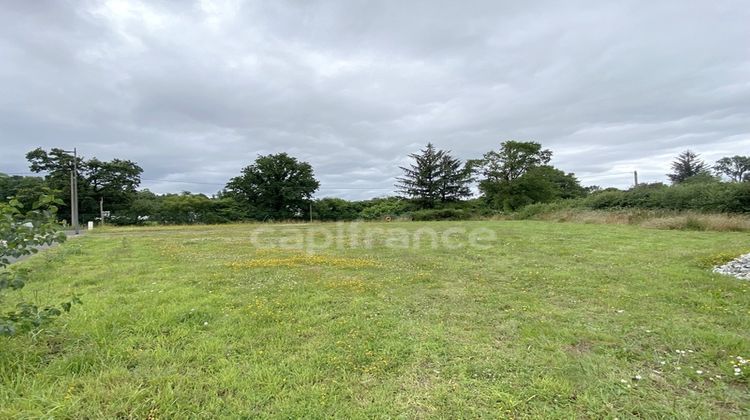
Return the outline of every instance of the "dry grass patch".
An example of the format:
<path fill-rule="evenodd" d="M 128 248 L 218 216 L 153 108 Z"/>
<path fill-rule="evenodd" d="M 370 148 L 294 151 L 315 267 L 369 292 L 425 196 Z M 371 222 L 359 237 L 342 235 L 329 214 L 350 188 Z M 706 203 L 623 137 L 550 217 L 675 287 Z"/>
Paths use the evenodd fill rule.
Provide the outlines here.
<path fill-rule="evenodd" d="M 677 230 L 699 230 L 722 231 L 750 231 L 750 219 L 745 216 L 720 214 L 687 214 L 677 216 L 648 219 L 641 223 L 641 226 L 649 228 Z"/>
<path fill-rule="evenodd" d="M 647 228 L 669 230 L 688 230 L 734 232 L 750 231 L 750 217 L 744 215 L 730 214 L 705 214 L 694 212 L 688 212 L 676 213 L 660 211 L 627 210 L 617 211 L 603 211 L 572 209 L 568 209 L 538 215 L 535 218 L 540 220 L 594 224 L 636 225 Z"/>

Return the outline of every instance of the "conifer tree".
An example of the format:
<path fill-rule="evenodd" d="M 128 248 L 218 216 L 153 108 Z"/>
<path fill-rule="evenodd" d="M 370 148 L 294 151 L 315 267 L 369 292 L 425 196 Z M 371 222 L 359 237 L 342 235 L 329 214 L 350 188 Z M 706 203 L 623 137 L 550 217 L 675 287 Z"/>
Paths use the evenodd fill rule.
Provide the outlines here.
<path fill-rule="evenodd" d="M 421 208 L 433 208 L 441 203 L 458 200 L 471 194 L 468 185 L 471 181 L 471 173 L 462 163 L 459 159 L 452 157 L 449 152 L 437 149 L 429 142 L 424 150 L 409 155 L 415 162 L 408 167 L 400 167 L 404 172 L 403 176 L 398 179 L 397 187 L 399 192 L 414 200 Z"/>

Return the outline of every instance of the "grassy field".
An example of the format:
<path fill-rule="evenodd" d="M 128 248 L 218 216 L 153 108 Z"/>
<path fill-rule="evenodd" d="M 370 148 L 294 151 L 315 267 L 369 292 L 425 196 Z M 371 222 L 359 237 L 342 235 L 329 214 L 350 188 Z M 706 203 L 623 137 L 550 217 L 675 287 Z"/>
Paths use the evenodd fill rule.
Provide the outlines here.
<path fill-rule="evenodd" d="M 250 225 L 109 229 L 90 234 L 21 263 L 35 270 L 24 296 L 53 302 L 75 290 L 85 303 L 43 332 L 2 340 L 0 351 L 0 418 L 56 418 L 329 417 L 352 418 L 377 417 L 556 417 L 623 418 L 750 417 L 750 363 L 735 370 L 739 357 L 750 358 L 750 283 L 710 273 L 711 264 L 750 251 L 748 233 L 665 231 L 635 227 L 523 221 L 488 222 L 370 223 L 355 227 L 332 225 Z M 453 240 L 433 248 L 429 229 Z M 471 234 L 481 228 L 480 238 L 470 247 Z M 304 238 L 306 249 L 297 249 L 297 238 Z M 324 247 L 332 230 L 337 236 Z"/>

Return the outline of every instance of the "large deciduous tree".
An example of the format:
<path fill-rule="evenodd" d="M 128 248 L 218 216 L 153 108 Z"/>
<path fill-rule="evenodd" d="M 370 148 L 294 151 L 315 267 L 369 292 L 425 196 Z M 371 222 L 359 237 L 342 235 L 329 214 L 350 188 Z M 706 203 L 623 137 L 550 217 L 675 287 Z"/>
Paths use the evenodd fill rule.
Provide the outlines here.
<path fill-rule="evenodd" d="M 732 157 L 725 157 L 717 161 L 713 168 L 716 173 L 721 176 L 722 175 L 726 176 L 733 182 L 750 181 L 750 156 L 741 156 L 737 155 Z"/>
<path fill-rule="evenodd" d="M 585 196 L 586 192 L 577 179 L 574 174 L 565 172 L 548 165 L 532 167 L 522 175 L 510 181 L 501 181 L 485 184 L 484 193 L 485 199 L 491 207 L 507 210 L 516 210 L 529 204 L 550 202 L 559 199 L 579 198 Z"/>
<path fill-rule="evenodd" d="M 144 170 L 134 162 L 127 160 L 115 159 L 108 162 L 93 158 L 86 162 L 85 173 L 88 184 L 91 189 L 91 194 L 95 197 L 102 207 L 106 204 L 108 209 L 113 210 L 122 210 L 134 199 L 137 187 L 140 185 L 140 176 Z"/>
<path fill-rule="evenodd" d="M 50 188 L 58 193 L 58 196 L 62 197 L 63 202 L 59 207 L 58 215 L 70 215 L 70 183 L 74 157 L 63 149 L 57 148 L 53 148 L 48 152 L 41 148 L 36 148 L 26 154 L 26 158 L 29 163 L 30 171 L 37 173 L 45 173 L 44 178 Z M 79 190 L 85 190 L 86 183 L 81 174 L 85 167 L 84 160 L 79 156 L 76 160 L 77 167 L 79 168 L 78 177 Z"/>
<path fill-rule="evenodd" d="M 476 171 L 483 176 L 484 180 L 489 182 L 508 181 L 508 182 L 520 177 L 532 168 L 543 165 L 547 165 L 551 159 L 552 153 L 549 149 L 542 149 L 541 143 L 533 142 L 506 141 L 502 143 L 499 151 L 492 151 L 485 153 L 482 159 L 473 162 Z"/>
<path fill-rule="evenodd" d="M 320 185 L 314 176 L 313 169 L 309 163 L 299 161 L 285 153 L 277 153 L 258 157 L 253 164 L 243 168 L 240 176 L 231 179 L 226 186 L 226 194 L 231 196 L 244 205 L 250 214 L 254 214 L 256 218 L 270 218 L 285 219 L 297 217 L 305 214 L 313 194 L 318 189 Z"/>
<path fill-rule="evenodd" d="M 99 215 L 100 206 L 103 200 L 107 210 L 124 210 L 134 198 L 136 189 L 140 184 L 140 176 L 143 171 L 136 163 L 128 160 L 115 159 L 111 161 L 101 161 L 95 158 L 87 160 L 77 156 L 79 205 L 81 216 L 91 219 Z M 54 148 L 48 152 L 40 147 L 27 153 L 26 157 L 33 172 L 45 172 L 45 179 L 50 188 L 60 192 L 64 202 L 60 207 L 61 214 L 69 214 L 70 204 L 70 176 L 73 166 L 73 156 L 62 149 Z"/>
<path fill-rule="evenodd" d="M 690 150 L 686 150 L 678 155 L 672 163 L 671 165 L 673 172 L 667 175 L 670 180 L 674 185 L 685 181 L 692 177 L 710 175 L 708 171 L 708 167 L 704 161 L 699 158 L 699 155 Z"/>
<path fill-rule="evenodd" d="M 552 155 L 552 151 L 542 148 L 541 144 L 534 142 L 507 141 L 501 144 L 500 150 L 486 153 L 482 159 L 473 162 L 476 171 L 480 176 L 479 188 L 485 200 L 491 207 L 508 210 L 515 210 L 526 205 L 541 202 L 547 202 L 557 199 L 581 197 L 585 195 L 585 190 L 579 183 L 574 174 L 561 171 L 549 165 Z"/>
<path fill-rule="evenodd" d="M 471 172 L 460 160 L 451 156 L 449 151 L 438 150 L 429 142 L 426 147 L 418 153 L 413 153 L 408 156 L 415 161 L 408 167 L 399 167 L 404 171 L 404 175 L 398 178 L 396 186 L 399 192 L 412 199 L 422 208 L 434 208 L 440 203 L 458 200 L 471 194 L 468 186 L 471 180 Z"/>

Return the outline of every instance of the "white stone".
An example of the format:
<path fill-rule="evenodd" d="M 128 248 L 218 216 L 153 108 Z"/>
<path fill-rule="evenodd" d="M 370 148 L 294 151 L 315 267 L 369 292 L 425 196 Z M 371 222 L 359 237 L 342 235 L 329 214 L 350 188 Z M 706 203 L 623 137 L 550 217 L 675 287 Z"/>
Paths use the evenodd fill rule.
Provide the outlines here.
<path fill-rule="evenodd" d="M 716 273 L 733 276 L 739 279 L 746 280 L 750 280 L 750 254 L 745 254 L 721 266 L 714 267 L 713 271 Z"/>

